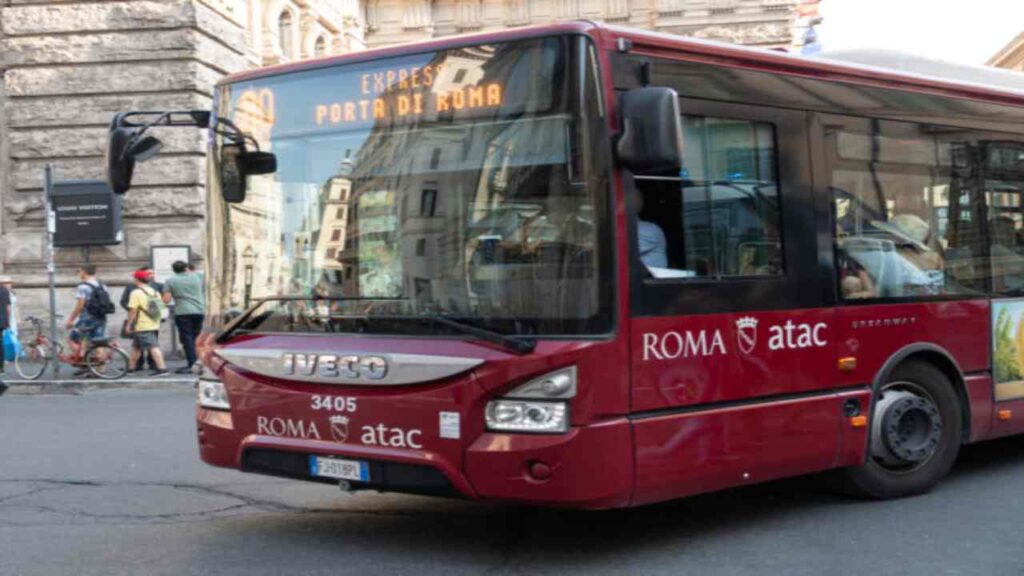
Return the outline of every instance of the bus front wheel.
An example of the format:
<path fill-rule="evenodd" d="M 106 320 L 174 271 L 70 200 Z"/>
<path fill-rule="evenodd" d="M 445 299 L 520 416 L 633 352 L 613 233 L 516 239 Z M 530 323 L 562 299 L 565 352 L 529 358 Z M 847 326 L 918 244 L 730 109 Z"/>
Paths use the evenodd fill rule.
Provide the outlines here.
<path fill-rule="evenodd" d="M 897 367 L 875 395 L 866 461 L 861 465 L 839 471 L 840 489 L 855 496 L 880 499 L 901 497 L 927 492 L 949 472 L 959 452 L 963 427 L 958 397 L 949 378 L 932 364 L 919 361 L 908 361 Z"/>

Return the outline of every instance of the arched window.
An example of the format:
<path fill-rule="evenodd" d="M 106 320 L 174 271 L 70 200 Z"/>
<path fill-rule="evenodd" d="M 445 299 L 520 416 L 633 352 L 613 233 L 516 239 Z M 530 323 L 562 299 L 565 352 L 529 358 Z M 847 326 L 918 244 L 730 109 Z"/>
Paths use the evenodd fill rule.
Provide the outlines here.
<path fill-rule="evenodd" d="M 318 57 L 325 56 L 327 53 L 327 42 L 325 37 L 321 35 L 316 40 L 314 44 L 314 55 Z"/>
<path fill-rule="evenodd" d="M 292 16 L 290 11 L 286 10 L 280 14 L 278 21 L 278 38 L 281 51 L 283 55 L 290 58 L 294 56 L 293 47 L 294 24 Z"/>

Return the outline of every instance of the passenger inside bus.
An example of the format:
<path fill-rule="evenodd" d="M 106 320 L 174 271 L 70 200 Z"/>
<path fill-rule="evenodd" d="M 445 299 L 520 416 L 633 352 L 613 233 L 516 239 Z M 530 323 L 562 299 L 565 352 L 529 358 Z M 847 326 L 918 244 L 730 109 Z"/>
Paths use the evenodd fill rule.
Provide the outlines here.
<path fill-rule="evenodd" d="M 644 203 L 644 196 L 638 189 L 634 188 L 634 196 L 637 209 L 637 213 L 641 215 L 637 221 L 638 251 L 641 262 L 649 269 L 654 268 L 668 268 L 667 249 L 665 235 L 660 226 L 648 220 L 643 219 Z"/>

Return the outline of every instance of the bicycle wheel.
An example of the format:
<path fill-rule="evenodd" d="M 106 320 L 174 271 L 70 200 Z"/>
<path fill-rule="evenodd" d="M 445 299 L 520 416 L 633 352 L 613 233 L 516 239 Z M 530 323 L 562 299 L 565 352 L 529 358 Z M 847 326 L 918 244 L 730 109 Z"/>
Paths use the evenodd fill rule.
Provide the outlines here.
<path fill-rule="evenodd" d="M 40 378 L 45 371 L 51 359 L 51 353 L 46 347 L 39 344 L 32 343 L 23 345 L 21 353 L 14 360 L 15 368 L 16 372 L 23 378 L 27 380 L 34 380 Z"/>
<path fill-rule="evenodd" d="M 121 378 L 129 371 L 129 357 L 122 349 L 105 344 L 89 347 L 85 355 L 84 361 L 90 372 L 98 378 L 113 380 Z"/>

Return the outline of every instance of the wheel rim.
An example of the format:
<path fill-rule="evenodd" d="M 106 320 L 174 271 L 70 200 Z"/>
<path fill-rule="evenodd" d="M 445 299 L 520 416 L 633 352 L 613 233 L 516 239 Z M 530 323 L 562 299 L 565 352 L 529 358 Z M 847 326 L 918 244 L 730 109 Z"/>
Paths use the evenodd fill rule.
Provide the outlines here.
<path fill-rule="evenodd" d="M 888 384 L 880 391 L 873 416 L 871 454 L 875 462 L 889 471 L 902 474 L 911 473 L 926 465 L 935 456 L 942 442 L 944 430 L 942 417 L 934 398 L 923 387 L 911 382 L 901 381 Z"/>
<path fill-rule="evenodd" d="M 16 356 L 14 362 L 16 372 L 23 378 L 31 380 L 41 376 L 49 362 L 49 358 L 46 349 L 37 345 L 31 345 L 22 347 L 22 354 Z"/>
<path fill-rule="evenodd" d="M 127 373 L 129 360 L 126 354 L 119 349 L 107 346 L 98 346 L 90 349 L 87 353 L 85 360 L 89 370 L 94 375 L 100 378 L 107 379 L 118 379 L 122 377 Z"/>

